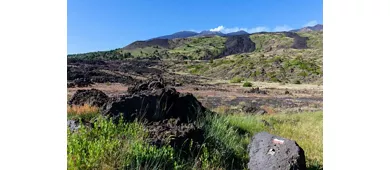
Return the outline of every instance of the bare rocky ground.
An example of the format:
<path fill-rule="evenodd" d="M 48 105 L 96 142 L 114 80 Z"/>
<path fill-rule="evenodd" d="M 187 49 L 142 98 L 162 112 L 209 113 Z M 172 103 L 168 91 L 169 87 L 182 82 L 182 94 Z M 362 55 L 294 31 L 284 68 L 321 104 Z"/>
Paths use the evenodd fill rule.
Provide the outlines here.
<path fill-rule="evenodd" d="M 192 94 L 207 108 L 212 109 L 225 108 L 225 110 L 239 111 L 240 105 L 249 104 L 254 107 L 265 109 L 267 113 L 317 111 L 322 110 L 322 102 L 323 98 L 322 91 L 322 86 L 305 84 L 286 84 L 259 82 L 253 82 L 253 87 L 242 87 L 242 83 L 231 83 L 225 80 L 218 80 L 208 77 L 197 76 L 185 74 L 180 74 L 172 72 L 167 68 L 165 63 L 158 61 L 141 61 L 137 60 L 127 61 L 96 61 L 74 60 L 68 60 L 68 98 L 74 94 L 78 89 L 97 89 L 102 91 L 110 97 L 126 94 L 128 88 L 139 82 L 155 76 L 160 75 L 167 81 L 170 86 L 174 86 L 177 91 L 183 93 L 187 92 Z M 77 85 L 79 79 L 85 79 L 81 82 L 90 82 L 86 84 Z M 74 86 L 69 86 L 72 82 Z"/>

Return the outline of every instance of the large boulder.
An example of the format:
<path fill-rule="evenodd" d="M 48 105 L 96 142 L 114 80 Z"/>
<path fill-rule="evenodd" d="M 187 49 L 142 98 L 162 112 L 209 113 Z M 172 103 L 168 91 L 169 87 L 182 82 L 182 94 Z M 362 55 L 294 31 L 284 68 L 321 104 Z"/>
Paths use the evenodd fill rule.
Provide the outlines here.
<path fill-rule="evenodd" d="M 249 155 L 250 159 L 248 165 L 248 169 L 253 170 L 306 170 L 306 163 L 305 158 L 304 151 L 295 141 L 284 138 L 270 134 L 266 132 L 261 132 L 252 137 L 251 142 L 248 147 Z"/>
<path fill-rule="evenodd" d="M 116 98 L 112 98 L 103 108 L 103 114 L 118 118 L 122 113 L 125 120 L 132 121 L 136 118 L 140 118 L 149 121 L 159 121 L 172 118 L 180 118 L 180 123 L 186 123 L 194 121 L 205 112 L 205 109 L 199 101 L 191 94 L 187 93 L 181 94 L 174 89 L 166 86 L 162 80 L 152 80 L 147 82 L 141 83 L 128 90 L 128 95 L 123 96 Z"/>
<path fill-rule="evenodd" d="M 108 103 L 109 98 L 105 93 L 99 90 L 95 89 L 91 89 L 89 90 L 77 90 L 76 92 L 69 101 L 68 104 L 71 105 L 83 105 L 87 104 L 91 106 L 101 107 L 106 104 L 107 101 Z"/>
<path fill-rule="evenodd" d="M 124 96 L 111 98 L 102 108 L 102 113 L 107 116 L 114 118 L 114 121 L 122 115 L 125 121 L 133 121 L 136 119 L 146 123 L 146 130 L 149 131 L 149 139 L 151 139 L 150 143 L 159 146 L 164 144 L 168 144 L 175 148 L 179 149 L 184 152 L 188 152 L 190 148 L 189 144 L 190 144 L 191 139 L 194 143 L 195 148 L 203 142 L 203 130 L 199 127 L 197 127 L 196 121 L 200 118 L 204 116 L 206 110 L 198 100 L 191 94 L 186 93 L 182 94 L 178 92 L 173 88 L 167 86 L 163 79 L 157 79 L 137 84 L 133 87 L 128 89 L 129 94 Z"/>

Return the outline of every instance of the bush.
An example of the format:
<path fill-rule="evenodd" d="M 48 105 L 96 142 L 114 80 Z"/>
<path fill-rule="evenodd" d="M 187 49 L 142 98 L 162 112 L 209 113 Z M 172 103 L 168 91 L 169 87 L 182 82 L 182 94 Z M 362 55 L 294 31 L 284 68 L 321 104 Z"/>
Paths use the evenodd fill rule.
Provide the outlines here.
<path fill-rule="evenodd" d="M 243 80 L 243 78 L 236 76 L 237 77 L 233 77 L 230 81 L 230 83 L 241 83 Z"/>
<path fill-rule="evenodd" d="M 158 148 L 145 142 L 147 135 L 142 125 L 138 123 L 125 123 L 122 118 L 117 124 L 113 123 L 112 119 L 107 120 L 100 115 L 92 128 L 81 126 L 77 133 L 73 133 L 68 129 L 67 158 L 68 169 L 140 169 L 144 168 L 148 169 L 163 168 L 172 169 L 175 161 L 173 159 L 174 150 L 169 146 Z"/>
<path fill-rule="evenodd" d="M 302 83 L 298 80 L 294 80 L 293 83 L 294 84 L 300 84 Z"/>
<path fill-rule="evenodd" d="M 253 84 L 250 82 L 246 81 L 245 83 L 244 81 L 243 87 L 252 87 Z"/>

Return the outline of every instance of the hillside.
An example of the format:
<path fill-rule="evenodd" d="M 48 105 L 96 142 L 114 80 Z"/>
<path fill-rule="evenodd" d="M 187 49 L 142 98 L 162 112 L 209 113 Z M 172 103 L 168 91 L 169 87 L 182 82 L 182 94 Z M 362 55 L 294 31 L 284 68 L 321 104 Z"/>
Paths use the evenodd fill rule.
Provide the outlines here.
<path fill-rule="evenodd" d="M 87 59 L 129 59 L 190 60 L 185 64 L 175 64 L 170 68 L 176 72 L 181 72 L 212 77 L 216 77 L 227 80 L 234 78 L 240 78 L 249 80 L 260 81 L 290 83 L 309 83 L 322 84 L 322 43 L 323 31 L 303 31 L 301 32 L 255 33 L 256 34 L 229 36 L 228 37 L 215 35 L 185 38 L 165 39 L 155 39 L 144 41 L 136 41 L 122 48 L 114 50 L 73 55 L 69 55 L 68 57 L 82 58 Z M 194 60 L 209 60 L 209 62 L 203 62 L 196 64 L 190 61 Z"/>
<path fill-rule="evenodd" d="M 304 32 L 317 31 L 321 31 L 323 30 L 323 26 L 322 24 L 318 24 L 314 26 L 310 26 L 302 28 L 301 29 L 291 30 L 291 32 Z"/>

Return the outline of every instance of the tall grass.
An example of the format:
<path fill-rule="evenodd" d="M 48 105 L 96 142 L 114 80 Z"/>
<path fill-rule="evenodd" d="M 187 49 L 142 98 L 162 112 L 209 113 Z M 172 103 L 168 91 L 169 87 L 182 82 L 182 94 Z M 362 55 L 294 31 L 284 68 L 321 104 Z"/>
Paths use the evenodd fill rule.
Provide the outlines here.
<path fill-rule="evenodd" d="M 68 105 L 67 107 L 67 111 L 68 119 L 72 119 L 79 118 L 86 120 L 90 120 L 94 117 L 96 117 L 99 113 L 99 108 L 94 106 L 91 106 L 87 104 L 81 106 L 77 105 Z"/>
<path fill-rule="evenodd" d="M 198 120 L 198 126 L 204 130 L 204 141 L 200 143 L 200 149 L 195 150 L 191 149 L 192 145 L 192 141 L 190 141 L 190 150 L 195 151 L 190 153 L 182 152 L 180 148 L 173 148 L 168 145 L 159 147 L 149 144 L 148 132 L 143 124 L 137 121 L 128 124 L 121 119 L 115 123 L 110 119 L 107 119 L 97 115 L 92 127 L 81 126 L 75 133 L 68 130 L 68 169 L 246 169 L 246 165 L 249 159 L 247 149 L 251 136 L 259 132 L 266 131 L 270 133 L 294 140 L 304 149 L 308 168 L 311 169 L 322 169 L 322 112 L 314 113 L 288 114 L 258 115 L 230 114 L 207 114 L 205 118 Z M 270 124 L 265 124 L 264 120 Z M 82 113 L 78 115 L 83 115 L 86 113 Z"/>
<path fill-rule="evenodd" d="M 314 113 L 284 114 L 277 114 L 260 116 L 252 115 L 239 115 L 241 114 L 229 115 L 227 116 L 228 122 L 232 125 L 241 129 L 249 133 L 251 136 L 257 133 L 262 131 L 266 131 L 272 134 L 277 135 L 294 140 L 302 147 L 305 152 L 306 162 L 309 169 L 322 169 L 323 161 L 323 112 L 316 112 Z M 267 126 L 262 120 L 266 120 L 271 126 Z"/>
<path fill-rule="evenodd" d="M 148 169 L 171 168 L 175 165 L 173 158 L 173 149 L 169 147 L 158 148 L 147 143 L 146 142 L 147 133 L 144 130 L 143 126 L 138 123 L 124 123 L 122 118 L 118 123 L 113 123 L 112 119 L 108 120 L 100 116 L 99 116 L 95 123 L 93 128 L 88 128 L 82 125 L 77 132 L 73 133 L 68 130 L 68 143 L 67 147 L 68 165 L 68 169 L 140 169 L 144 168 Z"/>

